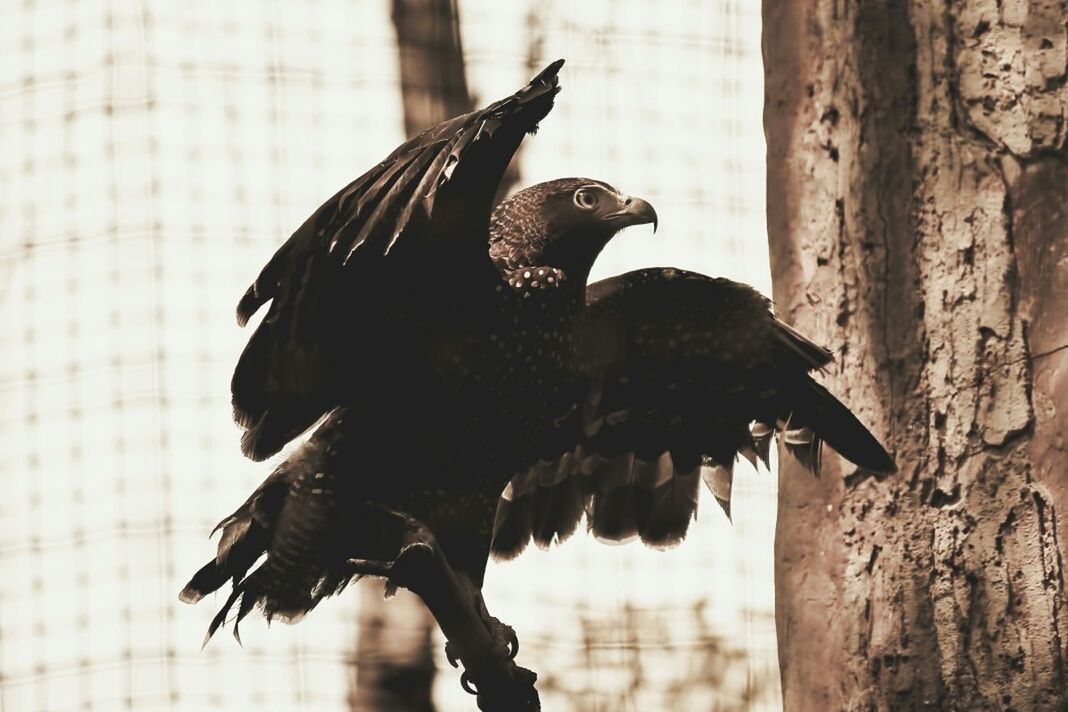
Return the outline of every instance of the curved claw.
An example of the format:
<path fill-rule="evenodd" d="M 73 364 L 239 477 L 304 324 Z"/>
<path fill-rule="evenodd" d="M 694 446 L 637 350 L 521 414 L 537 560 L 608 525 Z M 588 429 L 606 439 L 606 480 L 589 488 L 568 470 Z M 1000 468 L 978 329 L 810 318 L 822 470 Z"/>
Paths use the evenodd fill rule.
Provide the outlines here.
<path fill-rule="evenodd" d="M 471 681 L 467 672 L 466 671 L 461 674 L 460 682 L 463 689 L 469 694 L 478 696 L 478 692 Z"/>
<path fill-rule="evenodd" d="M 518 654 L 519 650 L 519 641 L 514 629 L 510 627 L 507 627 L 508 644 L 509 652 L 509 659 L 514 660 Z"/>
<path fill-rule="evenodd" d="M 445 652 L 447 660 L 453 668 L 459 668 L 459 657 L 455 649 L 455 647 L 450 641 L 446 641 L 445 648 Z"/>

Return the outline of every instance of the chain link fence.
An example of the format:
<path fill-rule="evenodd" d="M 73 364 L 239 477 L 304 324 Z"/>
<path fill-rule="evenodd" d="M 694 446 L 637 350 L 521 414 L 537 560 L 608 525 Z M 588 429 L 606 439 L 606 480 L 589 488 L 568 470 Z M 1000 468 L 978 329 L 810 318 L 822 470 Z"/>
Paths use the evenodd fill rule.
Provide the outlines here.
<path fill-rule="evenodd" d="M 182 607 L 175 594 L 212 549 L 205 536 L 270 470 L 241 458 L 230 414 L 228 377 L 248 334 L 234 325 L 232 305 L 277 245 L 324 199 L 403 140 L 396 46 L 387 3 L 322 0 L 257 2 L 52 0 L 6 4 L 0 15 L 0 320 L 0 707 L 4 710 L 332 710 L 348 708 L 359 596 L 350 593 L 322 605 L 298 626 L 246 624 L 243 649 L 224 635 L 199 650 L 214 602 Z M 557 107 L 523 151 L 520 186 L 568 174 L 601 178 L 658 206 L 660 233 L 634 230 L 616 240 L 599 263 L 594 278 L 636 267 L 667 264 L 743 279 L 768 292 L 759 3 L 721 0 L 662 3 L 615 0 L 510 3 L 464 0 L 459 5 L 468 84 L 480 104 L 512 91 L 552 58 L 567 57 Z M 523 646 L 519 662 L 538 671 L 545 710 L 778 709 L 772 578 L 775 478 L 744 466 L 736 479 L 733 526 L 707 497 L 688 541 L 668 552 L 605 546 L 581 536 L 550 552 L 533 551 L 489 570 L 485 597 L 494 613 L 515 627 Z M 441 711 L 471 708 L 451 669 L 437 678 L 434 697 Z M 436 638 L 435 664 L 448 670 Z"/>

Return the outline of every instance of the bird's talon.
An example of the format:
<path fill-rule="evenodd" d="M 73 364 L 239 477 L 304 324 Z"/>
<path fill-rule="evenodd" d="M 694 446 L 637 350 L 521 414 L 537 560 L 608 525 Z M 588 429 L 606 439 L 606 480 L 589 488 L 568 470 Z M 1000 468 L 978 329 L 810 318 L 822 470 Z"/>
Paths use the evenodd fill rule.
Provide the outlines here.
<path fill-rule="evenodd" d="M 514 660 L 518 654 L 519 650 L 519 643 L 517 635 L 512 627 L 508 627 L 507 630 L 508 639 L 509 659 Z"/>
<path fill-rule="evenodd" d="M 445 650 L 446 657 L 451 666 L 455 668 L 459 668 L 459 657 L 455 649 L 455 647 L 450 641 L 446 641 Z"/>
<path fill-rule="evenodd" d="M 497 642 L 505 647 L 507 651 L 508 660 L 514 660 L 518 654 L 519 648 L 519 643 L 517 635 L 513 628 L 485 612 L 483 607 L 486 622 Z"/>
<path fill-rule="evenodd" d="M 461 674 L 460 682 L 463 689 L 469 694 L 478 696 L 478 692 L 471 681 L 467 672 L 466 671 Z"/>

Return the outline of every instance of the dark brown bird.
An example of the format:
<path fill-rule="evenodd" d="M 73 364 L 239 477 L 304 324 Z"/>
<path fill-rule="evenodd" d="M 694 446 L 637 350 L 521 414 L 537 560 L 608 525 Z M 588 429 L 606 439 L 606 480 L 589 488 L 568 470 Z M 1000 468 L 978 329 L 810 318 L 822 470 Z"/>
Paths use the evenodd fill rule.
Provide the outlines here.
<path fill-rule="evenodd" d="M 613 539 L 636 535 L 657 546 L 680 539 L 693 512 L 701 463 L 728 468 L 740 451 L 766 453 L 772 432 L 785 429 L 787 443 L 815 469 L 822 438 L 863 468 L 892 471 L 890 456 L 847 409 L 807 376 L 831 356 L 773 317 L 766 300 L 746 286 L 670 269 L 643 270 L 585 287 L 591 266 L 604 246 L 621 228 L 658 221 L 652 206 L 597 180 L 570 177 L 526 188 L 490 211 L 495 188 L 519 142 L 551 110 L 561 61 L 553 64 L 512 97 L 435 127 L 409 141 L 318 209 L 276 253 L 238 304 L 241 324 L 269 300 L 270 305 L 239 361 L 232 384 L 235 418 L 247 429 L 241 447 L 254 460 L 270 456 L 325 415 L 325 420 L 220 527 L 218 554 L 193 577 L 180 596 L 192 603 L 231 580 L 234 589 L 208 631 L 213 634 L 236 603 L 238 621 L 258 604 L 267 616 L 294 620 L 352 580 L 351 558 L 382 558 L 385 537 L 376 506 L 404 513 L 428 525 L 454 569 L 480 589 L 491 546 L 503 556 L 514 555 L 532 538 L 543 545 L 572 532 L 585 512 L 596 534 Z"/>
<path fill-rule="evenodd" d="M 235 588 L 208 631 L 215 632 L 236 603 L 238 621 L 258 604 L 268 617 L 299 618 L 322 598 L 343 588 L 353 575 L 349 558 L 382 558 L 385 536 L 374 507 L 382 505 L 428 524 L 453 567 L 480 588 L 488 555 L 496 501 L 510 474 L 533 460 L 577 393 L 579 375 L 571 372 L 571 322 L 581 308 L 586 272 L 564 273 L 588 263 L 619 228 L 656 219 L 647 202 L 622 198 L 597 181 L 567 178 L 520 192 L 497 209 L 491 228 L 491 201 L 513 151 L 550 109 L 557 90 L 557 61 L 511 97 L 421 133 L 325 203 L 282 246 L 239 302 L 238 321 L 244 323 L 268 301 L 270 305 L 240 358 L 232 383 L 235 419 L 246 429 L 241 448 L 254 460 L 270 456 L 325 415 L 310 439 L 283 462 L 246 502 L 224 521 L 217 556 L 199 571 L 180 594 L 192 603 L 231 580 Z M 495 264 L 488 251 L 491 233 L 515 243 L 517 261 Z M 520 258 L 523 246 L 560 256 L 559 264 L 536 265 Z"/>

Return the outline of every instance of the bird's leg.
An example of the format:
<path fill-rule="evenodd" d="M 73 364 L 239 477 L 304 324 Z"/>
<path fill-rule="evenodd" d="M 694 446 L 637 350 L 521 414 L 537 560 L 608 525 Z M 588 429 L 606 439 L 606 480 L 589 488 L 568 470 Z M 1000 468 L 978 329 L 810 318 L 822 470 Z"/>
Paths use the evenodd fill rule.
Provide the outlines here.
<path fill-rule="evenodd" d="M 461 660 L 465 669 L 461 681 L 466 691 L 477 694 L 479 707 L 483 712 L 540 710 L 540 701 L 534 686 L 537 676 L 531 671 L 517 666 L 510 657 L 509 642 L 512 635 L 502 634 L 501 627 L 510 630 L 488 615 L 477 587 L 452 569 L 431 532 L 420 522 L 404 514 L 380 508 L 392 522 L 400 524 L 398 552 L 393 560 L 377 561 L 362 559 L 349 559 L 352 575 L 372 575 L 385 577 L 394 584 L 408 588 L 420 597 L 434 616 L 449 642 L 447 650 L 451 658 Z M 491 630 L 490 618 L 496 625 Z"/>
<path fill-rule="evenodd" d="M 480 589 L 468 581 L 466 577 L 461 576 L 461 580 L 472 593 L 473 604 L 488 632 L 498 646 L 501 653 L 507 656 L 508 660 L 514 660 L 519 650 L 519 641 L 514 629 L 489 613 Z M 445 647 L 446 657 L 453 667 L 458 667 L 458 657 L 456 646 L 447 640 Z"/>
<path fill-rule="evenodd" d="M 505 646 L 509 659 L 514 659 L 519 652 L 519 642 L 514 629 L 489 613 L 480 589 L 475 589 L 475 603 L 482 618 L 492 636 L 501 644 Z"/>

